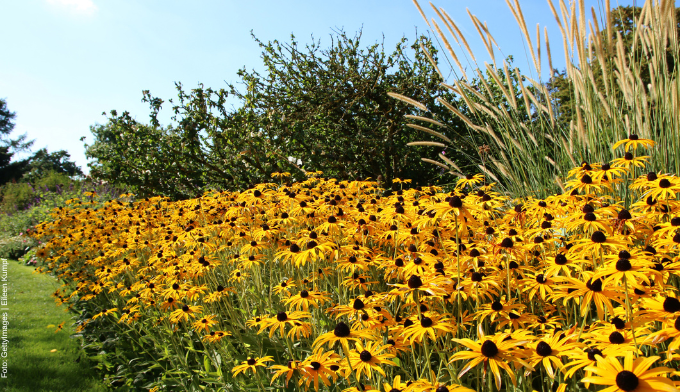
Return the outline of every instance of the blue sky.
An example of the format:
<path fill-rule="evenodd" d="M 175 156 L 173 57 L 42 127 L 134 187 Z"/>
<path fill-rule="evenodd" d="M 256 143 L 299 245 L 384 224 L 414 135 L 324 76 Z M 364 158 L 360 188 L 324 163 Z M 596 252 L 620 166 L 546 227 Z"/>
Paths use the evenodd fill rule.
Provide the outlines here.
<path fill-rule="evenodd" d="M 167 99 L 175 96 L 174 82 L 180 82 L 189 89 L 202 82 L 206 87 L 220 88 L 239 80 L 235 73 L 241 68 L 261 70 L 260 49 L 250 36 L 251 29 L 262 41 L 274 40 L 287 41 L 293 32 L 301 43 L 310 42 L 312 34 L 327 46 L 333 28 L 342 28 L 351 35 L 363 27 L 363 45 L 367 46 L 385 36 L 386 50 L 391 50 L 404 34 L 412 42 L 416 31 L 423 33 L 429 30 L 411 0 L 275 1 L 263 0 L 239 1 L 191 0 L 0 0 L 0 36 L 4 37 L 0 65 L 0 97 L 7 99 L 8 107 L 17 113 L 15 135 L 25 133 L 35 141 L 34 150 L 45 146 L 51 151 L 65 149 L 84 170 L 86 163 L 81 137 L 92 143 L 89 125 L 106 122 L 102 112 L 127 110 L 140 121 L 148 120 L 148 106 L 141 102 L 142 90 L 150 90 L 152 95 Z M 433 3 L 445 9 L 461 28 L 480 64 L 490 59 L 467 13 L 466 7 L 487 25 L 504 53 L 496 53 L 497 61 L 512 53 L 516 66 L 523 70 L 529 70 L 521 33 L 507 5 L 501 0 L 440 0 Z M 546 0 L 525 0 L 520 2 L 533 40 L 537 22 L 548 28 L 555 69 L 563 69 L 564 63 L 561 35 Z M 425 0 L 420 3 L 429 17 L 435 16 Z M 601 7 L 596 0 L 585 0 L 586 7 Z M 632 1 L 612 2 L 612 6 L 631 5 Z M 165 119 L 169 119 L 169 110 L 165 109 Z"/>

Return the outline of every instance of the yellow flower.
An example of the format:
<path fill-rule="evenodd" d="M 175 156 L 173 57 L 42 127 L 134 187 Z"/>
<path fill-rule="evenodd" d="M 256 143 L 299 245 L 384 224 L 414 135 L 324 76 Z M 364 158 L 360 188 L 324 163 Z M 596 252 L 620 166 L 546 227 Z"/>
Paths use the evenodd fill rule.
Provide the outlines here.
<path fill-rule="evenodd" d="M 339 362 L 340 357 L 332 351 L 326 352 L 319 349 L 315 351 L 313 355 L 309 357 L 301 364 L 302 378 L 299 384 L 305 383 L 305 387 L 309 386 L 313 381 L 315 390 L 319 391 L 319 379 L 326 387 L 330 386 L 331 380 L 336 381 L 338 377 L 336 371 L 340 369 Z"/>
<path fill-rule="evenodd" d="M 273 365 L 268 368 L 274 371 L 274 373 L 270 383 L 270 386 L 279 376 L 285 375 L 285 387 L 287 388 L 289 382 L 294 375 L 300 375 L 300 361 L 294 360 L 289 360 L 286 366 L 282 365 Z"/>
<path fill-rule="evenodd" d="M 397 366 L 397 364 L 390 359 L 396 357 L 392 354 L 382 352 L 388 347 L 374 342 L 367 342 L 365 345 L 360 342 L 356 342 L 356 349 L 349 352 L 349 361 L 356 374 L 358 380 L 363 372 L 370 379 L 372 376 L 372 370 L 376 371 L 386 378 L 386 374 L 380 365 L 386 365 Z"/>
<path fill-rule="evenodd" d="M 170 316 L 170 320 L 174 323 L 178 323 L 182 321 L 187 321 L 191 318 L 195 318 L 197 313 L 203 312 L 203 306 L 192 306 L 185 304 L 180 308 L 172 312 Z"/>
<path fill-rule="evenodd" d="M 361 339 L 374 339 L 375 337 L 374 333 L 369 330 L 363 330 L 351 329 L 348 325 L 343 322 L 339 322 L 336 326 L 333 331 L 328 332 L 321 335 L 315 340 L 313 346 L 316 348 L 320 347 L 327 343 L 331 348 L 336 342 L 340 341 L 343 347 L 347 348 L 347 345 L 350 340 L 357 342 Z"/>
<path fill-rule="evenodd" d="M 500 369 L 503 369 L 509 376 L 514 386 L 517 383 L 514 370 L 509 365 L 516 363 L 528 369 L 533 369 L 530 365 L 521 359 L 518 353 L 517 347 L 527 343 L 527 341 L 520 341 L 512 339 L 509 333 L 495 335 L 490 337 L 486 337 L 482 334 L 479 341 L 474 341 L 470 339 L 452 339 L 455 341 L 471 350 L 472 351 L 461 351 L 456 353 L 450 358 L 450 362 L 461 360 L 470 360 L 461 370 L 457 377 L 460 378 L 471 369 L 480 364 L 484 364 L 486 370 L 488 365 L 494 377 L 497 389 L 501 390 L 501 374 Z"/>
<path fill-rule="evenodd" d="M 625 150 L 627 153 L 631 147 L 634 150 L 641 146 L 647 148 L 654 146 L 655 142 L 649 139 L 639 138 L 639 136 L 635 134 L 631 134 L 628 138 L 617 141 L 612 147 L 612 150 L 614 150 L 620 146 L 625 144 Z"/>
<path fill-rule="evenodd" d="M 203 332 L 208 332 L 212 326 L 218 323 L 215 319 L 215 315 L 208 315 L 198 320 L 193 323 L 193 328 L 198 332 L 205 331 Z"/>
<path fill-rule="evenodd" d="M 411 343 L 416 342 L 421 342 L 423 338 L 429 336 L 431 340 L 435 341 L 439 335 L 441 336 L 447 333 L 454 333 L 455 329 L 453 325 L 448 318 L 444 318 L 437 315 L 431 314 L 430 317 L 424 315 L 420 318 L 420 322 L 417 322 L 405 329 L 402 334 L 405 339 L 409 339 Z"/>
<path fill-rule="evenodd" d="M 585 370 L 594 373 L 596 376 L 585 377 L 580 381 L 600 385 L 610 386 L 602 391 L 610 392 L 657 392 L 661 391 L 672 392 L 678 392 L 678 390 L 674 385 L 673 381 L 665 377 L 674 370 L 664 367 L 650 368 L 659 358 L 658 356 L 633 358 L 633 353 L 626 353 L 623 365 L 614 357 L 608 357 L 604 358 L 598 355 L 596 357 L 598 365 L 585 367 Z"/>
<path fill-rule="evenodd" d="M 269 356 L 258 358 L 249 358 L 245 361 L 243 361 L 241 365 L 235 366 L 232 371 L 234 377 L 241 373 L 245 374 L 246 370 L 251 370 L 254 375 L 257 371 L 257 367 L 266 367 L 266 362 L 273 361 L 273 357 Z"/>

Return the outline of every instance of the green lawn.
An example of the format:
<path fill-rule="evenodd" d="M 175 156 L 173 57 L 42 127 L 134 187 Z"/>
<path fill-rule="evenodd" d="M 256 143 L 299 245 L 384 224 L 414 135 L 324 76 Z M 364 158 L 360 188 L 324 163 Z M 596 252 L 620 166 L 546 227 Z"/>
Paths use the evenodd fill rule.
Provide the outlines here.
<path fill-rule="evenodd" d="M 7 378 L 0 378 L 0 391 L 6 392 L 73 391 L 107 391 L 86 360 L 79 360 L 78 341 L 69 337 L 73 332 L 71 315 L 65 311 L 65 306 L 58 308 L 50 295 L 60 286 L 55 279 L 45 275 L 34 273 L 34 268 L 21 265 L 18 261 L 9 260 L 7 277 L 8 289 L 8 302 L 6 311 L 9 318 L 7 358 L 0 358 L 7 361 L 8 367 Z M 63 330 L 55 333 L 58 325 L 65 321 Z M 3 286 L 0 281 L 0 294 Z"/>

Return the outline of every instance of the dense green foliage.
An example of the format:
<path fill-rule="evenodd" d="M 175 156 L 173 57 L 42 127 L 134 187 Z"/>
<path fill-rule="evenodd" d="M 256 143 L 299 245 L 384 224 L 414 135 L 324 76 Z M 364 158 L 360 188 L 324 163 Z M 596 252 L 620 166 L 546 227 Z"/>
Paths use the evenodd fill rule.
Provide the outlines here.
<path fill-rule="evenodd" d="M 201 86 L 187 92 L 177 83 L 178 99 L 173 106 L 175 125 L 162 127 L 157 117 L 164 101 L 145 91 L 144 100 L 152 106 L 150 124 L 137 122 L 129 114 L 112 111 L 107 123 L 91 127 L 96 141 L 87 147 L 87 156 L 94 160 L 89 166 L 92 177 L 130 186 L 139 196 L 160 195 L 181 198 L 198 195 L 207 188 L 242 189 L 252 184 L 269 180 L 272 173 L 280 171 L 290 172 L 294 180 L 304 178 L 304 171 L 323 171 L 325 175 L 343 179 L 379 179 L 389 187 L 393 178 L 412 178 L 416 184 L 451 182 L 452 176 L 441 178 L 442 170 L 421 161 L 421 157 L 436 158 L 437 152 L 421 147 L 408 147 L 407 143 L 420 139 L 419 132 L 407 127 L 404 116 L 416 113 L 411 106 L 388 98 L 388 92 L 412 96 L 431 106 L 433 111 L 444 113 L 445 109 L 436 103 L 437 96 L 453 101 L 451 92 L 440 84 L 442 80 L 428 59 L 423 47 L 436 59 L 436 51 L 426 37 L 419 37 L 411 46 L 404 37 L 392 53 L 386 53 L 382 44 L 361 48 L 361 33 L 352 38 L 340 32 L 333 37 L 331 46 L 323 50 L 318 41 L 303 47 L 292 37 L 289 43 L 257 41 L 263 49 L 264 74 L 244 69 L 239 72 L 242 86 L 229 85 L 227 89 L 215 90 Z M 447 124 L 454 132 L 464 129 L 460 120 L 451 117 Z M 228 109 L 228 99 L 237 98 L 241 107 Z"/>

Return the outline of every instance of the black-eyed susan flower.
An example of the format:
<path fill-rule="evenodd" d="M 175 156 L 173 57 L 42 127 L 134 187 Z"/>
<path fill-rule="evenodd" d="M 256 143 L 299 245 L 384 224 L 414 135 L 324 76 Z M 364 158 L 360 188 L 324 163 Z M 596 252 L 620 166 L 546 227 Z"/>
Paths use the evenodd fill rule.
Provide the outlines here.
<path fill-rule="evenodd" d="M 428 337 L 433 341 L 437 340 L 437 337 L 449 333 L 455 333 L 455 327 L 453 323 L 450 319 L 430 312 L 428 315 L 422 315 L 419 321 L 404 329 L 402 335 L 405 339 L 409 339 L 411 343 L 416 342 L 421 342 L 424 338 Z"/>
<path fill-rule="evenodd" d="M 270 328 L 269 337 L 272 337 L 277 330 L 278 330 L 282 338 L 285 336 L 285 330 L 286 326 L 295 327 L 296 323 L 300 324 L 300 320 L 311 317 L 310 313 L 302 311 L 296 311 L 290 312 L 280 311 L 274 316 L 263 319 L 258 334 L 264 331 L 265 329 Z"/>
<path fill-rule="evenodd" d="M 640 138 L 637 134 L 629 134 L 628 138 L 617 141 L 612 147 L 612 151 L 616 149 L 623 144 L 626 152 L 630 149 L 635 150 L 640 146 L 646 148 L 654 146 L 655 142 L 649 139 Z"/>
<path fill-rule="evenodd" d="M 227 331 L 211 331 L 210 333 L 203 336 L 202 340 L 205 342 L 212 343 L 216 343 L 221 341 L 223 337 L 231 336 L 231 333 Z"/>
<path fill-rule="evenodd" d="M 289 360 L 287 365 L 273 365 L 268 368 L 274 371 L 270 384 L 273 384 L 276 379 L 281 376 L 285 375 L 285 387 L 287 388 L 289 382 L 293 376 L 300 376 L 301 366 L 301 362 L 296 360 Z"/>
<path fill-rule="evenodd" d="M 326 333 L 319 336 L 314 342 L 313 346 L 316 348 L 320 347 L 326 344 L 331 347 L 338 341 L 342 344 L 344 348 L 348 347 L 348 342 L 353 341 L 357 342 L 361 339 L 375 339 L 375 335 L 371 330 L 355 329 L 351 329 L 348 325 L 343 322 L 339 322 L 332 331 Z"/>
<path fill-rule="evenodd" d="M 93 316 L 92 315 L 92 320 L 96 320 L 98 318 L 113 314 L 119 310 L 116 308 L 108 308 L 110 309 L 105 309 L 99 313 L 98 313 Z"/>
<path fill-rule="evenodd" d="M 396 375 L 391 382 L 384 382 L 383 385 L 383 390 L 386 392 L 394 392 L 398 391 L 400 392 L 405 390 L 405 388 L 409 385 L 406 383 L 401 381 L 401 377 L 400 375 Z"/>
<path fill-rule="evenodd" d="M 365 344 L 357 340 L 355 349 L 349 352 L 349 360 L 352 368 L 356 373 L 357 380 L 361 377 L 362 373 L 366 375 L 370 379 L 372 376 L 372 371 L 376 371 L 386 378 L 386 374 L 382 367 L 383 365 L 398 366 L 395 362 L 390 359 L 396 357 L 388 352 L 384 352 L 387 346 L 370 341 Z"/>
<path fill-rule="evenodd" d="M 476 185 L 484 182 L 484 175 L 478 173 L 473 175 L 468 173 L 465 177 L 459 179 L 456 184 L 456 188 L 463 190 L 467 185 L 472 189 Z"/>
<path fill-rule="evenodd" d="M 580 382 L 609 386 L 602 391 L 613 392 L 656 392 L 660 391 L 673 392 L 679 391 L 674 385 L 673 381 L 666 376 L 674 370 L 664 367 L 649 368 L 660 358 L 657 356 L 633 358 L 633 353 L 626 353 L 623 364 L 615 357 L 611 356 L 604 358 L 596 354 L 597 365 L 585 367 L 586 371 L 593 372 L 593 376 L 583 378 Z"/>
<path fill-rule="evenodd" d="M 477 342 L 470 339 L 452 339 L 470 350 L 471 351 L 461 351 L 454 354 L 450 357 L 450 362 L 461 360 L 469 360 L 459 373 L 457 378 L 460 378 L 470 370 L 483 363 L 485 369 L 489 369 L 493 375 L 497 389 L 501 391 L 501 383 L 502 379 L 500 369 L 503 369 L 510 378 L 514 385 L 518 385 L 515 375 L 515 370 L 510 366 L 516 363 L 528 369 L 532 369 L 531 365 L 521 359 L 517 354 L 518 352 L 517 347 L 528 343 L 528 341 L 520 341 L 512 339 L 509 334 L 505 333 L 491 336 L 481 336 Z"/>
<path fill-rule="evenodd" d="M 253 374 L 257 374 L 257 367 L 266 367 L 266 362 L 270 362 L 274 360 L 272 356 L 266 356 L 264 357 L 252 358 L 248 358 L 247 360 L 242 362 L 241 365 L 235 366 L 232 370 L 232 374 L 234 377 L 241 373 L 246 374 L 247 370 L 251 370 Z"/>
<path fill-rule="evenodd" d="M 533 367 L 540 365 L 545 369 L 549 377 L 554 379 L 556 374 L 556 370 L 561 370 L 564 366 L 562 361 L 562 357 L 569 354 L 574 349 L 580 345 L 574 341 L 574 336 L 565 335 L 556 333 L 551 336 L 546 336 L 529 346 L 532 350 L 531 356 L 527 362 Z"/>
<path fill-rule="evenodd" d="M 170 320 L 174 323 L 178 323 L 183 321 L 185 322 L 189 320 L 189 318 L 195 318 L 197 313 L 201 313 L 203 310 L 202 306 L 185 304 L 174 311 L 170 315 Z"/>
<path fill-rule="evenodd" d="M 285 299 L 285 303 L 288 307 L 289 304 L 297 310 L 309 311 L 310 306 L 317 308 L 322 305 L 330 301 L 329 294 L 325 292 L 320 292 L 312 290 L 302 290 L 296 294 Z"/>
<path fill-rule="evenodd" d="M 340 368 L 340 357 L 332 351 L 325 352 L 319 349 L 301 363 L 300 368 L 302 372 L 302 377 L 300 381 L 300 386 L 304 381 L 305 387 L 308 387 L 313 381 L 315 390 L 319 391 L 319 379 L 327 387 L 331 385 L 331 380 L 336 381 L 338 377 L 337 372 Z"/>
<path fill-rule="evenodd" d="M 613 159 L 612 164 L 613 166 L 623 168 L 630 170 L 632 168 L 643 168 L 646 166 L 647 162 L 650 158 L 650 156 L 635 156 L 631 152 L 626 152 L 622 158 Z"/>
<path fill-rule="evenodd" d="M 207 333 L 213 325 L 216 325 L 219 321 L 215 320 L 216 316 L 214 315 L 208 315 L 196 320 L 192 325 L 195 331 L 200 332 L 202 331 Z"/>

